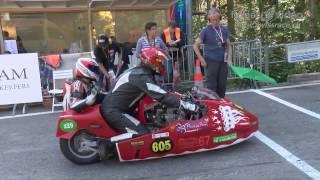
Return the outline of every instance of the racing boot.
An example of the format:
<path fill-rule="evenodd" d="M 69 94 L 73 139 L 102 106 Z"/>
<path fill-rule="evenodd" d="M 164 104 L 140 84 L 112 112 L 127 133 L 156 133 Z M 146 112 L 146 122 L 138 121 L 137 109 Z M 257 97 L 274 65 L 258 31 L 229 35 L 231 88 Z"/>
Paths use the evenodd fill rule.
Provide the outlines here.
<path fill-rule="evenodd" d="M 100 142 L 99 140 L 98 147 L 98 151 L 100 159 L 103 162 L 105 162 L 110 159 L 110 158 L 115 156 L 115 152 L 116 148 L 115 147 L 115 143 L 110 142 L 112 141 L 106 140 L 101 140 Z"/>

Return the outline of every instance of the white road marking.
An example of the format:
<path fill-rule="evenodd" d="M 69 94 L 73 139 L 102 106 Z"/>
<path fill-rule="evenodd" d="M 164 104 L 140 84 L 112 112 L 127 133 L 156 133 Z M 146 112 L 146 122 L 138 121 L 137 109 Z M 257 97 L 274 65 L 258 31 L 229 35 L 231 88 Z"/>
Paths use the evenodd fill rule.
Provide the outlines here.
<path fill-rule="evenodd" d="M 0 117 L 0 120 L 5 119 L 17 118 L 22 117 L 34 116 L 41 115 L 52 114 L 56 113 L 60 113 L 63 111 L 57 111 L 53 112 L 51 111 L 47 111 L 45 112 L 41 112 L 35 113 L 25 114 L 10 116 L 6 116 Z"/>
<path fill-rule="evenodd" d="M 299 106 L 291 103 L 287 101 L 281 99 L 270 94 L 260 91 L 262 90 L 257 90 L 253 89 L 251 91 L 268 98 L 273 100 L 279 103 L 294 109 L 303 113 L 307 114 L 320 120 L 320 114 L 314 112 Z"/>
<path fill-rule="evenodd" d="M 320 85 L 320 83 L 310 83 L 306 84 L 294 85 L 287 86 L 275 87 L 266 88 L 258 89 L 262 91 L 275 90 L 285 89 L 296 88 L 310 86 Z M 228 92 L 226 93 L 227 95 L 234 94 L 246 93 L 251 92 L 250 88 L 249 90 L 235 91 Z"/>
<path fill-rule="evenodd" d="M 265 91 L 270 90 L 274 90 L 285 89 L 296 88 L 310 86 L 320 85 L 320 83 L 309 83 L 307 84 L 293 85 L 288 86 L 276 87 L 267 88 L 259 89 Z"/>
<path fill-rule="evenodd" d="M 259 131 L 256 135 L 256 136 L 259 140 L 268 146 L 293 165 L 306 174 L 310 177 L 314 179 L 320 180 L 320 172 L 314 168 L 304 161 L 297 157 L 281 146 L 269 138 L 264 135 L 260 132 Z M 274 96 L 267 93 L 263 92 L 260 90 L 256 90 L 252 89 L 251 91 L 268 98 L 286 106 L 287 106 L 301 112 L 316 118 L 320 120 L 320 114 L 318 114 L 314 112 L 286 101 Z"/>
<path fill-rule="evenodd" d="M 271 139 L 266 136 L 259 131 L 254 136 L 258 139 L 273 150 L 289 162 L 304 173 L 313 179 L 318 180 L 320 180 L 320 172 L 311 166 L 307 163 L 288 151 L 288 150 L 284 148 L 275 142 Z"/>
<path fill-rule="evenodd" d="M 236 91 L 226 92 L 227 95 L 234 94 L 247 93 L 252 91 L 249 90 L 245 90 L 241 91 Z"/>

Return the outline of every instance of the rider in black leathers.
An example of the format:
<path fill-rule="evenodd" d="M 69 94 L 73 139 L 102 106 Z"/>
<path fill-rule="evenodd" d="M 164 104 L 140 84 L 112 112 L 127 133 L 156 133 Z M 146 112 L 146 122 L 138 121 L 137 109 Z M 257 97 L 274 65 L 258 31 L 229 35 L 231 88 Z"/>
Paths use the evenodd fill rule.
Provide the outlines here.
<path fill-rule="evenodd" d="M 199 107 L 195 104 L 177 99 L 175 96 L 171 95 L 156 84 L 155 77 L 156 74 L 164 75 L 165 68 L 163 64 L 168 58 L 162 50 L 154 48 L 149 48 L 147 49 L 143 49 L 141 53 L 141 66 L 129 70 L 125 72 L 120 76 L 111 92 L 107 94 L 102 104 L 102 114 L 110 126 L 124 133 L 131 133 L 138 136 L 148 133 L 147 129 L 136 119 L 128 114 L 133 107 L 146 95 L 147 95 L 172 108 L 182 108 L 191 111 L 198 111 Z"/>

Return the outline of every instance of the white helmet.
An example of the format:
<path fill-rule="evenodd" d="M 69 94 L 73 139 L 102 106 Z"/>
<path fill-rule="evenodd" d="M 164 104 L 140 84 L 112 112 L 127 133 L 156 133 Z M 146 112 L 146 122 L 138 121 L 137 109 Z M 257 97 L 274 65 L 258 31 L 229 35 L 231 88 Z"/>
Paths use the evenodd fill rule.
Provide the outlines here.
<path fill-rule="evenodd" d="M 86 78 L 95 80 L 98 79 L 99 75 L 99 68 L 97 63 L 89 58 L 79 58 L 76 63 L 75 74 L 75 75 L 77 78 L 81 78 L 85 77 Z"/>

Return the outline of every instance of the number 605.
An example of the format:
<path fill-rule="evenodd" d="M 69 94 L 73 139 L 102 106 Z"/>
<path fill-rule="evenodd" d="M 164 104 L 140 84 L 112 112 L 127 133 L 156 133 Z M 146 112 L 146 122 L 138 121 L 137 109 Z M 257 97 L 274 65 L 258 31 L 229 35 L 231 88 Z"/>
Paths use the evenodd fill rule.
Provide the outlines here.
<path fill-rule="evenodd" d="M 170 139 L 166 140 L 156 141 L 152 143 L 152 152 L 156 153 L 159 152 L 163 152 L 170 151 L 172 147 L 172 144 Z"/>

